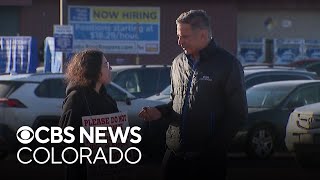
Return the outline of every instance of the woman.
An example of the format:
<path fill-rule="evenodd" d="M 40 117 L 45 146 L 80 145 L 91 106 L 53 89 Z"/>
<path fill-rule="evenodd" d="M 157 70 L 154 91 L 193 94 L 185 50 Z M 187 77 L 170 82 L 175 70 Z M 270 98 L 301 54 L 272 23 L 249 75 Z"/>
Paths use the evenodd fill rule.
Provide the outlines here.
<path fill-rule="evenodd" d="M 85 116 L 107 114 L 119 112 L 116 102 L 106 93 L 105 85 L 111 83 L 111 68 L 107 60 L 102 52 L 98 50 L 88 49 L 75 54 L 68 65 L 66 73 L 66 78 L 68 85 L 66 92 L 67 97 L 65 99 L 63 103 L 63 113 L 59 122 L 59 126 L 63 128 L 67 126 L 71 126 L 75 128 L 73 132 L 76 138 L 75 143 L 67 146 L 71 146 L 79 150 L 79 149 L 85 145 L 79 143 L 79 127 L 82 126 L 82 117 Z M 78 160 L 77 164 L 67 165 L 66 170 L 66 179 L 73 179 L 82 180 L 87 178 L 86 168 L 86 164 L 80 164 Z M 68 157 L 76 155 L 71 153 L 70 153 Z M 71 157 L 71 159 L 75 159 Z"/>

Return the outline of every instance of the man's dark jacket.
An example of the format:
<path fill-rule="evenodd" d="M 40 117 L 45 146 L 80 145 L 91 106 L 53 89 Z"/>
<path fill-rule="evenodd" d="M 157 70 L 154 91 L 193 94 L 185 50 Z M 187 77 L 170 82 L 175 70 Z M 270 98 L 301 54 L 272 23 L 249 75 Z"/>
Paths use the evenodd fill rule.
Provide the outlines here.
<path fill-rule="evenodd" d="M 218 151 L 225 151 L 230 144 L 231 140 L 236 133 L 240 125 L 244 123 L 247 118 L 247 104 L 242 65 L 236 58 L 225 50 L 219 47 L 211 40 L 207 47 L 200 51 L 200 60 L 195 64 L 186 54 L 182 53 L 175 58 L 172 64 L 171 71 L 171 100 L 169 104 L 157 107 L 161 112 L 163 117 L 169 118 L 171 122 L 166 135 L 167 146 L 175 151 L 192 152 L 201 152 L 210 149 L 214 149 Z"/>

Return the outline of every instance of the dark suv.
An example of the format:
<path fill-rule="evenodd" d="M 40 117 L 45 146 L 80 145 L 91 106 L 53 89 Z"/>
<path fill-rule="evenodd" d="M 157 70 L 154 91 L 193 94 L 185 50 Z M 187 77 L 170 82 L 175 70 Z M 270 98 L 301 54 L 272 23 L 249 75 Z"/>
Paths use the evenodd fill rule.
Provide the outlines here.
<path fill-rule="evenodd" d="M 259 84 L 269 82 L 277 81 L 298 80 L 309 80 L 320 79 L 315 72 L 310 72 L 302 68 L 298 68 L 283 66 L 258 65 L 253 65 L 255 66 L 249 65 L 251 66 L 244 66 L 244 76 L 246 89 L 248 89 L 253 86 Z M 170 94 L 170 86 L 168 85 L 164 91 L 158 94 L 148 97 L 148 99 L 153 100 L 160 100 L 164 102 L 169 102 Z"/>
<path fill-rule="evenodd" d="M 319 79 L 319 78 L 315 72 L 310 72 L 304 69 L 300 69 L 291 67 L 279 66 L 244 66 L 244 72 L 246 89 L 247 89 L 257 84 L 259 84 L 267 82 L 279 81 L 294 80 L 304 80 Z"/>
<path fill-rule="evenodd" d="M 144 98 L 159 93 L 170 84 L 170 66 L 164 65 L 126 65 L 122 66 L 112 66 L 112 81 L 128 91 L 137 97 Z"/>

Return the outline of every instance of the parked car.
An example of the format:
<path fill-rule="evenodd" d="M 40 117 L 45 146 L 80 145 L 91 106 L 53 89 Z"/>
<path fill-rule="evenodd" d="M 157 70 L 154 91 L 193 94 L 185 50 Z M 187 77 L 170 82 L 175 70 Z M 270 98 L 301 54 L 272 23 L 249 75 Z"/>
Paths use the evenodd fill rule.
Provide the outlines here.
<path fill-rule="evenodd" d="M 4 156 L 8 150 L 16 147 L 16 140 L 15 133 L 18 128 L 25 125 L 35 128 L 42 126 L 48 126 L 57 125 L 62 111 L 62 103 L 65 96 L 65 90 L 66 86 L 63 80 L 64 76 L 63 74 L 21 74 L 17 75 L 6 75 L 0 76 L 0 144 L 1 149 L 0 150 L 0 155 Z M 162 104 L 164 102 L 158 101 L 154 101 L 137 98 L 133 95 L 111 81 L 111 84 L 106 87 L 108 92 L 116 101 L 120 111 L 127 111 L 130 126 L 139 126 L 143 128 L 145 124 L 137 115 L 143 106 L 153 106 Z"/>
<path fill-rule="evenodd" d="M 269 64 L 263 65 L 257 65 L 255 64 L 254 66 L 248 65 L 244 67 L 244 73 L 245 83 L 246 89 L 247 89 L 257 84 L 268 82 L 278 81 L 295 80 L 306 80 L 319 79 L 319 75 L 318 77 L 317 74 L 313 72 L 309 72 L 303 69 L 298 69 L 290 67 L 280 66 L 270 66 Z M 152 100 L 160 100 L 164 102 L 169 102 L 170 98 L 170 92 L 171 88 L 169 84 L 161 93 L 148 97 L 147 99 Z"/>
<path fill-rule="evenodd" d="M 295 153 L 297 161 L 302 167 L 320 167 L 320 157 L 320 103 L 316 103 L 297 108 L 291 113 L 287 124 L 285 141 L 287 149 L 291 152 Z"/>
<path fill-rule="evenodd" d="M 307 58 L 309 59 L 303 59 L 297 60 L 293 62 L 288 64 L 288 66 L 292 67 L 305 68 L 306 66 L 315 62 L 320 62 L 320 59 L 316 59 L 312 58 L 313 59 Z"/>
<path fill-rule="evenodd" d="M 278 81 L 295 80 L 304 80 L 319 79 L 319 77 L 316 73 L 307 71 L 308 70 L 303 69 L 290 67 L 280 66 L 245 66 L 244 69 L 244 73 L 246 89 L 247 89 L 257 84 L 268 82 Z"/>
<path fill-rule="evenodd" d="M 158 94 L 156 94 L 145 99 L 152 100 L 163 101 L 164 103 L 168 103 L 170 101 L 170 97 L 171 85 L 168 85 L 167 87 Z"/>
<path fill-rule="evenodd" d="M 289 64 L 288 66 L 300 68 L 303 68 L 307 70 L 307 71 L 316 72 L 319 77 L 320 75 L 320 59 L 301 59 L 303 60 L 298 60 Z"/>
<path fill-rule="evenodd" d="M 248 121 L 237 134 L 233 140 L 233 145 L 241 146 L 241 149 L 245 150 L 249 157 L 264 159 L 269 157 L 275 151 L 286 151 L 284 140 L 286 131 L 286 127 L 289 115 L 295 108 L 309 104 L 320 102 L 320 80 L 292 80 L 290 81 L 285 81 L 271 82 L 255 85 L 247 90 L 248 112 Z"/>
<path fill-rule="evenodd" d="M 320 75 L 320 61 L 319 61 L 317 62 L 316 62 L 306 65 L 306 67 L 305 67 L 308 71 L 315 72 L 316 72 L 319 77 Z"/>
<path fill-rule="evenodd" d="M 124 66 L 112 66 L 112 81 L 128 91 L 129 92 L 137 97 L 145 98 L 160 92 L 170 84 L 170 66 L 164 65 L 126 65 Z"/>

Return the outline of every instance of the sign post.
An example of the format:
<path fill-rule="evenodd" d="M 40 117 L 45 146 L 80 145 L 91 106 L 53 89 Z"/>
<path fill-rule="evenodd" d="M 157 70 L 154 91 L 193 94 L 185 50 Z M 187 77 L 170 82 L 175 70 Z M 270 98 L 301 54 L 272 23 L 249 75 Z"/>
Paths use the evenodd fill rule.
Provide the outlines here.
<path fill-rule="evenodd" d="M 63 54 L 63 60 L 64 62 L 65 56 L 64 58 L 65 53 L 70 52 L 72 52 L 73 48 L 73 26 L 71 25 L 54 25 L 54 39 L 55 51 L 58 52 L 62 52 Z M 64 68 L 64 63 L 62 62 L 62 72 Z"/>

